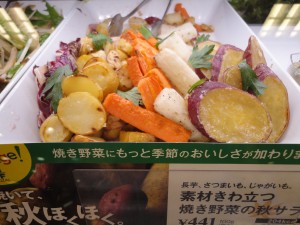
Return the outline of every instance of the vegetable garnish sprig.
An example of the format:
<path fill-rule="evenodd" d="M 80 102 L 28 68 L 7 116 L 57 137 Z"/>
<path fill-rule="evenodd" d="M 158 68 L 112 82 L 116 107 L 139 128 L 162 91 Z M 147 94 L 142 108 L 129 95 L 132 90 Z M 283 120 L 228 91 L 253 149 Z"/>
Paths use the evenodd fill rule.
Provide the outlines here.
<path fill-rule="evenodd" d="M 60 100 L 62 97 L 62 91 L 61 84 L 63 77 L 64 76 L 68 76 L 73 74 L 73 72 L 68 64 L 64 66 L 60 67 L 54 71 L 54 73 L 48 78 L 46 82 L 45 87 L 42 93 L 46 95 L 46 99 L 51 101 L 51 106 L 54 112 L 58 111 L 57 110 L 58 104 Z"/>
<path fill-rule="evenodd" d="M 202 42 L 206 41 L 209 39 L 209 35 L 207 35 L 203 34 L 196 39 L 196 42 L 191 55 L 188 61 L 193 68 L 200 68 L 211 69 L 212 67 L 212 63 L 209 61 L 214 57 L 210 54 L 214 49 L 215 45 L 207 45 L 200 49 L 199 50 L 198 44 Z"/>
<path fill-rule="evenodd" d="M 266 88 L 266 86 L 260 81 L 259 80 L 256 74 L 246 62 L 246 60 L 244 60 L 237 66 L 239 66 L 241 73 L 242 82 L 242 86 L 244 91 L 253 91 L 253 93 L 257 96 L 261 95 L 264 91 Z"/>

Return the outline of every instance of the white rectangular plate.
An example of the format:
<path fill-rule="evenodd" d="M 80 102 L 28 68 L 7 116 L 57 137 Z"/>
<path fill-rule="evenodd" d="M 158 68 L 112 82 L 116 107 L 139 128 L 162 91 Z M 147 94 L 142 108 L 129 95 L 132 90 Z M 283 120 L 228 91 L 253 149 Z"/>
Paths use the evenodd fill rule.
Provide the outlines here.
<path fill-rule="evenodd" d="M 78 3 L 76 7 L 61 24 L 60 32 L 56 32 L 53 36 L 50 43 L 46 46 L 26 72 L 22 78 L 0 106 L 0 143 L 17 143 L 40 142 L 39 133 L 37 122 L 38 108 L 36 99 L 37 93 L 37 88 L 32 71 L 33 64 L 40 66 L 54 59 L 55 52 L 59 47 L 60 41 L 69 42 L 85 35 L 88 24 L 97 22 L 120 12 L 125 15 L 139 3 L 139 0 L 129 1 L 110 0 L 109 2 L 104 0 L 98 1 L 91 1 Z M 242 49 L 246 48 L 249 36 L 254 34 L 225 0 L 213 0 L 209 1 L 201 0 L 186 0 L 183 3 L 191 15 L 195 16 L 197 22 L 211 24 L 215 27 L 215 31 L 210 38 L 225 44 L 232 44 Z M 300 89 L 294 80 L 285 72 L 279 67 L 277 62 L 270 54 L 268 50 L 262 45 L 268 64 L 284 83 L 288 89 L 290 108 L 290 124 L 280 143 L 300 143 L 300 117 L 300 106 L 299 102 L 300 96 Z M 137 15 L 145 18 L 149 16 L 154 16 L 161 17 L 168 1 L 152 0 L 143 7 Z M 180 1 L 174 0 L 169 11 L 173 11 L 175 4 Z"/>
<path fill-rule="evenodd" d="M 30 59 L 15 75 L 12 79 L 5 87 L 0 93 L 0 104 L 8 94 L 14 87 L 16 84 L 28 69 L 30 66 L 35 60 L 38 55 L 40 55 L 44 48 L 51 40 L 53 33 L 58 32 L 59 32 L 60 26 L 60 24 L 38 50 L 32 55 Z M 54 6 L 57 11 L 63 16 L 67 16 L 70 11 L 76 3 L 76 1 L 48 1 L 48 3 L 52 6 Z M 45 10 L 45 2 L 41 1 L 22 1 L 20 6 L 25 7 L 28 5 L 34 5 L 36 9 L 42 12 L 42 14 Z M 6 2 L 2 2 L 1 5 L 3 8 L 6 4 Z"/>

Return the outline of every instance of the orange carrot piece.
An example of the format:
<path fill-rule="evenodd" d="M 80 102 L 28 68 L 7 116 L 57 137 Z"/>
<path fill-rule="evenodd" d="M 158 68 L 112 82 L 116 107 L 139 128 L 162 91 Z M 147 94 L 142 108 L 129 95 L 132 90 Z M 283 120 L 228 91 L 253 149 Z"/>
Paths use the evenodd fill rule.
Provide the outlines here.
<path fill-rule="evenodd" d="M 137 38 L 132 43 L 135 54 L 137 55 L 140 67 L 143 73 L 144 74 L 148 73 L 147 72 L 155 67 L 156 67 L 156 62 L 154 58 L 154 57 L 158 52 L 158 50 L 153 47 L 145 40 L 138 38 Z"/>
<path fill-rule="evenodd" d="M 145 77 L 149 77 L 152 76 L 159 81 L 160 85 L 164 88 L 172 88 L 172 86 L 170 82 L 166 77 L 161 70 L 157 68 L 154 68 L 149 71 L 148 72 L 145 76 Z"/>
<path fill-rule="evenodd" d="M 147 109 L 154 112 L 155 111 L 154 106 L 154 102 L 159 93 L 163 90 L 163 88 L 160 83 L 158 79 L 157 80 L 155 76 L 151 76 L 143 79 L 138 83 L 138 89 L 140 93 L 144 104 L 146 109 Z"/>
<path fill-rule="evenodd" d="M 127 59 L 127 65 L 129 77 L 132 82 L 133 85 L 136 86 L 137 86 L 140 80 L 144 77 L 142 72 L 140 68 L 137 56 L 133 56 Z"/>
<path fill-rule="evenodd" d="M 141 38 L 137 38 L 133 40 L 132 44 L 134 49 L 137 50 L 141 50 L 139 51 L 143 50 L 148 52 L 149 54 L 150 55 L 155 56 L 158 52 L 158 50 L 150 44 L 147 41 L 147 40 Z"/>
<path fill-rule="evenodd" d="M 152 47 L 156 48 L 156 45 L 158 41 L 155 37 L 151 37 L 147 39 L 147 41 Z"/>
<path fill-rule="evenodd" d="M 193 25 L 197 31 L 198 32 L 202 32 L 203 30 L 202 26 L 198 24 L 195 24 Z"/>
<path fill-rule="evenodd" d="M 130 43 L 132 43 L 135 39 L 139 38 L 143 38 L 142 34 L 138 32 L 133 31 L 133 30 L 130 29 L 128 30 L 127 31 L 122 33 L 120 37 L 120 38 L 124 39 Z"/>
<path fill-rule="evenodd" d="M 189 18 L 190 16 L 187 11 L 182 5 L 181 3 L 177 3 L 175 6 L 175 12 L 176 12 L 180 13 L 184 20 L 190 19 Z"/>
<path fill-rule="evenodd" d="M 115 93 L 110 93 L 105 99 L 103 105 L 106 111 L 111 114 L 115 116 L 137 128 L 147 133 L 151 134 L 160 139 L 167 142 L 188 142 L 191 132 L 187 130 L 182 126 L 164 117 L 159 114 L 135 105 L 130 101 L 123 98 Z"/>

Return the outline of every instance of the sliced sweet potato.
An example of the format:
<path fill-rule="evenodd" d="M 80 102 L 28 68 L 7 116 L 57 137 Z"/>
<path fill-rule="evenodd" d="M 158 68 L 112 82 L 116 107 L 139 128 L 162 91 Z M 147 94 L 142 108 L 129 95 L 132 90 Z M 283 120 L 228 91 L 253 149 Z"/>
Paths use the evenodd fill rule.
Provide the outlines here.
<path fill-rule="evenodd" d="M 190 117 L 193 124 L 204 134 L 218 142 L 237 143 L 254 143 L 265 142 L 268 138 L 272 130 L 272 125 L 270 116 L 265 107 L 256 97 L 248 93 L 220 82 L 207 81 L 195 89 L 188 97 L 188 108 Z"/>
<path fill-rule="evenodd" d="M 254 71 L 257 73 L 258 79 L 264 83 L 266 87 L 263 94 L 258 97 L 265 105 L 272 119 L 273 129 L 271 134 L 267 141 L 270 142 L 277 142 L 283 134 L 287 127 L 289 122 L 290 113 L 289 106 L 288 94 L 286 88 L 282 82 L 278 77 L 266 64 L 261 64 L 256 67 Z"/>
<path fill-rule="evenodd" d="M 267 64 L 265 57 L 260 45 L 255 36 L 251 35 L 250 38 L 249 38 L 247 47 L 244 53 L 243 58 L 246 59 L 247 64 L 248 64 L 254 69 L 257 65 L 262 64 Z"/>
<path fill-rule="evenodd" d="M 220 82 L 225 83 L 231 86 L 235 87 L 239 89 L 242 89 L 242 80 L 240 68 L 237 66 L 232 66 L 234 67 L 230 67 L 223 72 L 225 73 L 220 74 L 218 80 Z"/>
<path fill-rule="evenodd" d="M 218 78 L 220 74 L 224 73 L 224 71 L 228 68 L 232 66 L 237 66 L 243 59 L 243 57 L 244 51 L 232 45 L 226 44 L 220 46 L 215 55 L 212 62 L 212 75 L 211 80 L 214 81 L 218 81 Z"/>

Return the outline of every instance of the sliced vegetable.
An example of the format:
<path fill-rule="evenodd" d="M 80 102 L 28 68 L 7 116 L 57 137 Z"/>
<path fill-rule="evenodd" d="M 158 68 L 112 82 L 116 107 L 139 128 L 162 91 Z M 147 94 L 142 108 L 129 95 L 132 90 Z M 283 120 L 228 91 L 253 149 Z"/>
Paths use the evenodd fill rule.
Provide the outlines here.
<path fill-rule="evenodd" d="M 264 64 L 266 65 L 267 63 L 262 50 L 259 43 L 255 37 L 253 35 L 249 38 L 247 47 L 244 53 L 243 58 L 246 59 L 247 64 L 249 64 L 252 69 L 255 69 L 256 66 L 260 64 Z"/>
<path fill-rule="evenodd" d="M 153 135 L 142 132 L 126 131 L 121 131 L 120 134 L 119 141 L 124 142 L 155 142 L 156 140 L 156 139 Z"/>
<path fill-rule="evenodd" d="M 167 48 L 171 49 L 172 50 L 177 54 L 186 62 L 188 62 L 188 60 L 192 53 L 192 47 L 184 42 L 182 38 L 178 33 L 175 32 L 171 34 L 171 35 L 158 45 L 159 50 L 161 50 Z"/>
<path fill-rule="evenodd" d="M 159 68 L 162 70 L 168 79 L 178 92 L 183 96 L 185 96 L 192 85 L 197 82 L 199 78 L 195 73 L 188 65 L 188 64 L 181 59 L 175 52 L 167 48 L 162 50 L 156 55 L 155 59 Z"/>
<path fill-rule="evenodd" d="M 154 103 L 154 107 L 155 111 L 167 118 L 181 125 L 192 132 L 190 139 L 190 141 L 205 142 L 209 141 L 209 138 L 208 138 L 201 133 L 195 127 L 191 122 L 189 116 L 186 103 L 182 96 L 175 91 L 174 89 L 170 88 L 164 88 L 158 95 L 155 100 Z"/>
<path fill-rule="evenodd" d="M 227 44 L 223 45 L 221 45 L 213 58 L 212 65 L 212 75 L 211 80 L 213 81 L 217 81 L 220 74 L 221 74 L 228 68 L 232 66 L 236 66 L 242 61 L 244 52 L 240 49 L 234 46 Z"/>
<path fill-rule="evenodd" d="M 258 78 L 266 87 L 266 88 L 262 94 L 257 97 L 264 103 L 270 114 L 272 121 L 273 127 L 272 132 L 270 136 L 267 141 L 271 143 L 274 143 L 278 141 L 286 130 L 289 123 L 290 115 L 289 102 L 287 90 L 283 83 L 278 77 L 267 65 L 263 64 L 259 64 L 255 69 L 255 73 L 257 74 Z"/>
<path fill-rule="evenodd" d="M 104 107 L 107 112 L 115 116 L 137 128 L 141 130 L 167 142 L 187 142 L 189 138 L 191 133 L 180 125 L 179 125 L 168 119 L 158 114 L 135 105 L 131 102 L 125 99 L 114 93 L 108 95 L 105 99 L 104 103 Z"/>
<path fill-rule="evenodd" d="M 80 135 L 76 134 L 78 135 L 75 135 L 72 137 L 71 142 L 104 142 L 106 141 L 102 138 L 93 136 Z"/>
<path fill-rule="evenodd" d="M 72 136 L 72 132 L 65 127 L 63 125 L 56 114 L 52 114 L 43 122 L 40 128 L 40 137 L 43 142 L 63 142 L 68 141 L 70 140 Z"/>
<path fill-rule="evenodd" d="M 243 89 L 242 78 L 241 71 L 239 67 L 237 66 L 232 66 L 234 67 L 230 67 L 224 71 L 224 73 L 219 75 L 218 81 L 224 83 L 242 90 Z"/>
<path fill-rule="evenodd" d="M 128 69 L 128 73 L 133 85 L 136 86 L 137 86 L 140 80 L 143 79 L 144 76 L 139 66 L 138 60 L 137 56 L 133 56 L 127 59 Z"/>
<path fill-rule="evenodd" d="M 253 143 L 266 142 L 268 139 L 272 131 L 272 125 L 270 116 L 264 104 L 253 95 L 220 82 L 207 81 L 195 89 L 188 97 L 188 110 L 192 123 L 204 134 L 218 142 L 237 143 Z"/>
<path fill-rule="evenodd" d="M 147 110 L 154 111 L 154 102 L 159 93 L 163 90 L 163 86 L 160 84 L 159 80 L 155 79 L 154 75 L 143 79 L 138 83 L 138 89 L 141 94 L 143 102 Z"/>
<path fill-rule="evenodd" d="M 119 85 L 119 81 L 117 76 L 116 74 L 110 66 L 105 62 L 97 62 L 89 65 L 83 68 L 82 73 L 92 79 L 103 89 L 103 93 L 104 97 L 108 95 L 108 94 L 116 91 Z"/>
<path fill-rule="evenodd" d="M 58 105 L 57 112 L 59 118 L 63 125 L 71 131 L 76 134 L 87 135 L 95 133 L 99 131 L 104 125 L 106 121 L 106 114 L 105 110 L 99 100 L 90 94 L 86 92 L 74 92 L 65 97 L 60 100 Z"/>
<path fill-rule="evenodd" d="M 175 12 L 176 12 L 180 13 L 184 20 L 186 20 L 190 18 L 190 16 L 187 11 L 182 5 L 181 3 L 177 3 L 175 6 Z"/>
<path fill-rule="evenodd" d="M 72 93 L 77 92 L 87 92 L 89 93 L 101 101 L 103 100 L 103 91 L 101 87 L 94 81 L 88 77 L 84 75 L 72 75 L 74 76 L 69 76 L 63 79 L 62 84 L 62 91 L 65 96 L 67 96 Z"/>

